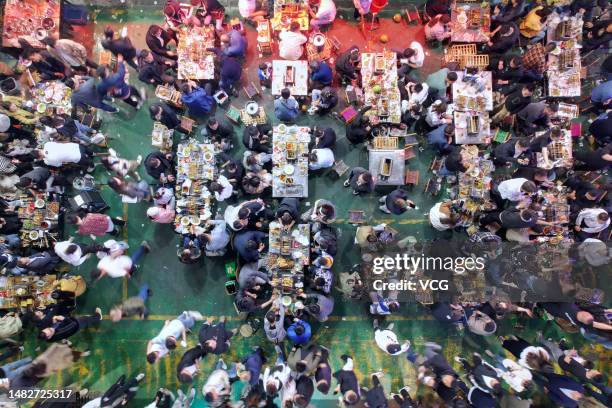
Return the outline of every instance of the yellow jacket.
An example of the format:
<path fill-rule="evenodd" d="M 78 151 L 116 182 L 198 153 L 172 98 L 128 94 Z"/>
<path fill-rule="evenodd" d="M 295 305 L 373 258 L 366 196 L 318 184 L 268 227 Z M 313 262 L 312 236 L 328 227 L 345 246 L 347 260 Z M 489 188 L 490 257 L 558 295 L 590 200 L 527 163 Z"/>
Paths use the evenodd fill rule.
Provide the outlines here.
<path fill-rule="evenodd" d="M 535 36 L 543 29 L 543 25 L 540 16 L 535 13 L 543 8 L 542 6 L 538 6 L 531 10 L 520 24 L 520 32 L 523 36 L 527 38 L 531 38 Z"/>

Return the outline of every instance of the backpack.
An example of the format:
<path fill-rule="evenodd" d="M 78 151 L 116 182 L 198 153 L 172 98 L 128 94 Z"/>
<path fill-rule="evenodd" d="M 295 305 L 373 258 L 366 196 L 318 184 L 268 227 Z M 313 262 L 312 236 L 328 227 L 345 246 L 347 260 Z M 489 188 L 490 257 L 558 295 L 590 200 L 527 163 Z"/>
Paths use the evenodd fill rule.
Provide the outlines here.
<path fill-rule="evenodd" d="M 9 338 L 21 332 L 22 328 L 22 322 L 20 318 L 15 313 L 9 313 L 4 316 L 0 318 L 0 339 L 4 339 Z"/>

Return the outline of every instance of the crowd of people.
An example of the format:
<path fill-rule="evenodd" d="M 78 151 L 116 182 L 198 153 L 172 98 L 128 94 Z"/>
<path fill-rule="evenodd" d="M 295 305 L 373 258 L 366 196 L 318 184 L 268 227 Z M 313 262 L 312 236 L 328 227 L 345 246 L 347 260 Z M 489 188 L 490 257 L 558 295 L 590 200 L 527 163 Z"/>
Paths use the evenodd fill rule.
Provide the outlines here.
<path fill-rule="evenodd" d="M 224 116 L 215 96 L 221 89 L 230 99 L 238 98 L 248 65 L 247 27 L 272 17 L 272 9 L 255 0 L 238 0 L 241 23 L 229 18 L 218 0 L 192 0 L 193 9 L 171 0 L 163 6 L 163 20 L 147 28 L 145 49 L 138 49 L 126 34 L 105 27 L 100 45 L 114 56 L 114 64 L 97 64 L 80 40 L 48 36 L 40 49 L 21 38 L 21 48 L 2 50 L 16 58 L 14 65 L 3 65 L 0 75 L 0 265 L 4 276 L 42 276 L 55 273 L 51 304 L 32 310 L 21 308 L 0 318 L 0 335 L 6 348 L 0 360 L 14 359 L 0 367 L 0 388 L 6 401 L 11 390 L 43 386 L 46 379 L 89 355 L 87 344 L 70 340 L 75 334 L 100 325 L 100 320 L 147 319 L 149 286 L 108 310 L 76 310 L 76 299 L 103 277 L 129 279 L 138 274 L 145 281 L 160 272 L 138 267 L 144 256 L 154 257 L 155 243 L 144 240 L 134 249 L 121 239 L 126 220 L 105 214 L 107 206 L 62 205 L 60 220 L 72 234 L 38 249 L 24 242 L 22 207 L 26 196 L 41 201 L 53 195 L 75 196 L 77 180 L 105 184 L 124 200 L 146 203 L 146 217 L 169 233 L 182 218 L 178 209 L 177 152 L 165 149 L 134 157 L 122 157 L 112 148 L 115 135 L 103 131 L 106 121 L 122 120 L 118 111 L 148 109 L 151 121 L 163 124 L 184 142 L 196 137 L 214 145 L 217 174 L 206 184 L 215 200 L 215 211 L 200 226 L 180 235 L 178 257 L 182 263 L 205 263 L 212 257 L 238 258 L 234 305 L 242 320 L 264 326 L 259 346 L 229 364 L 223 359 L 239 337 L 224 317 L 211 318 L 189 310 L 166 322 L 141 352 L 146 364 L 157 365 L 171 354 L 182 353 L 175 377 L 186 392 L 160 388 L 149 407 L 188 407 L 199 397 L 212 407 L 317 407 L 315 392 L 336 395 L 339 406 L 459 407 L 536 406 L 577 407 L 588 401 L 595 406 L 610 406 L 612 393 L 605 369 L 612 345 L 612 315 L 605 285 L 609 270 L 610 209 L 608 172 L 612 158 L 612 60 L 608 53 L 612 32 L 609 3 L 592 0 L 533 2 L 521 0 L 491 1 L 491 30 L 487 42 L 479 45 L 479 52 L 489 55 L 495 104 L 491 118 L 491 136 L 476 155 L 494 163 L 487 205 L 473 212 L 457 194 L 426 209 L 434 242 L 414 242 L 389 225 L 358 225 L 353 242 L 363 256 L 349 271 L 339 268 L 338 200 L 328 195 L 315 199 L 273 198 L 273 126 L 292 125 L 311 115 L 341 118 L 339 88 L 361 88 L 362 47 L 345 48 L 332 60 L 311 60 L 308 64 L 308 96 L 295 96 L 289 87 L 280 90 L 267 123 L 239 127 Z M 429 0 L 422 9 L 426 45 L 411 39 L 397 53 L 398 88 L 401 98 L 401 123 L 392 124 L 370 113 L 373 107 L 360 105 L 340 136 L 332 127 L 314 126 L 307 156 L 312 179 L 333 168 L 341 158 L 335 148 L 340 143 L 370 147 L 382 129 L 394 128 L 415 134 L 422 151 L 443 163 L 428 176 L 452 190 L 464 174 L 478 174 L 480 162 L 455 140 L 453 84 L 473 72 L 461 69 L 455 61 L 441 62 L 433 74 L 421 72 L 426 58 L 436 58 L 426 48 L 451 47 L 451 1 Z M 565 130 L 557 99 L 546 95 L 547 56 L 557 48 L 546 41 L 547 24 L 552 16 L 579 16 L 584 20 L 580 54 L 599 56 L 587 96 L 567 99 L 580 107 L 584 133 L 575 135 L 569 166 L 553 160 L 551 152 Z M 437 257 L 477 256 L 484 259 L 484 268 L 478 276 L 441 267 L 434 271 L 418 271 L 417 276 L 450 280 L 451 291 L 412 306 L 395 290 L 373 289 L 372 259 L 407 251 Z M 355 355 L 349 338 L 330 346 L 317 341 L 317 329 L 330 318 L 339 299 L 356 304 L 367 303 L 374 342 L 390 366 L 401 358 L 413 365 L 420 388 L 385 389 L 382 372 L 364 373 L 354 368 L 368 355 Z M 290 308 L 269 270 L 268 238 L 272 223 L 288 233 L 301 223 L 309 225 L 309 255 L 302 286 L 294 292 Z M 380 188 L 376 177 L 361 163 L 339 179 L 352 201 L 376 195 L 378 215 L 398 219 L 419 213 L 417 192 L 406 187 Z M 214 26 L 215 79 L 203 81 L 179 79 L 176 45 L 184 28 Z M 397 335 L 413 313 L 430 314 L 443 330 L 475 339 L 481 347 L 478 354 L 451 357 L 434 341 L 417 346 Z M 86 403 L 87 408 L 128 405 L 145 374 L 125 373 L 101 396 Z M 279 58 L 292 61 L 306 59 L 307 35 L 295 21 L 277 34 Z M 40 84 L 60 83 L 70 89 L 70 111 L 38 110 L 31 95 Z M 333 0 L 307 0 L 311 31 L 324 32 L 332 27 L 338 13 Z M 536 330 L 518 334 L 506 329 L 511 313 L 523 321 L 549 321 L 574 335 L 547 337 Z M 377 19 L 376 1 L 354 0 L 354 21 L 394 24 Z M 542 203 L 563 193 L 567 200 L 568 213 L 551 222 Z M 26 337 L 14 338 L 23 330 L 50 345 L 37 356 L 23 356 Z M 263 93 L 272 89 L 272 64 L 261 57 L 255 64 Z M 149 96 L 159 84 L 180 93 L 180 106 Z M 468 277 L 483 291 L 469 301 L 462 297 L 459 281 Z M 582 344 L 603 346 L 604 361 L 582 354 Z M 182 125 L 181 115 L 195 119 L 201 128 L 190 134 Z M 95 258 L 95 270 L 83 274 L 70 271 Z M 236 382 L 246 385 L 239 401 L 231 398 Z M 201 361 L 215 359 L 214 372 L 202 372 Z M 196 346 L 186 349 L 191 331 L 198 331 Z M 110 174 L 107 180 L 99 180 L 101 166 Z M 499 131 L 508 135 L 504 141 L 492 140 Z M 406 278 L 399 273 L 388 278 L 394 282 Z M 192 387 L 201 376 L 201 393 Z M 482 340 L 496 334 L 500 341 Z M 538 167 L 538 154 L 547 165 Z M 542 265 L 547 253 L 554 258 Z"/>

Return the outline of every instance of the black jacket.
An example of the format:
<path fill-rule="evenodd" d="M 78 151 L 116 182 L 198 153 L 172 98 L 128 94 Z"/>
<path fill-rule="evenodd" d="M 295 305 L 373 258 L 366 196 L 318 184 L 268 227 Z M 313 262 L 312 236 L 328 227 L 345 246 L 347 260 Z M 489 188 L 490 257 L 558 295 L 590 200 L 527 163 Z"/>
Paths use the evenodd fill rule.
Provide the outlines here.
<path fill-rule="evenodd" d="M 148 155 L 144 162 L 147 173 L 152 177 L 156 179 L 160 179 L 162 173 L 166 175 L 172 174 L 172 162 L 166 158 L 166 155 L 160 151 L 154 151 Z M 149 163 L 149 159 L 154 157 L 159 159 L 161 163 L 158 167 L 154 168 Z"/>
<path fill-rule="evenodd" d="M 159 56 L 176 60 L 178 56 L 174 55 L 169 55 L 170 50 L 166 47 L 172 38 L 166 31 L 162 29 L 161 38 L 161 43 L 158 38 L 153 35 L 154 31 L 160 27 L 156 25 L 149 26 L 146 36 L 146 43 L 150 50 L 155 54 Z"/>

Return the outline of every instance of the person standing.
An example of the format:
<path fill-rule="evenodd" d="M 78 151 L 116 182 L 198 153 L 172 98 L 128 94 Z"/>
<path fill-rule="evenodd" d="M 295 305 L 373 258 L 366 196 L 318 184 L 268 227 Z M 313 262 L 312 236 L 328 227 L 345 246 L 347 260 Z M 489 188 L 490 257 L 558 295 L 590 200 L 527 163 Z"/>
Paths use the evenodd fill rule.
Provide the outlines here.
<path fill-rule="evenodd" d="M 52 325 L 41 330 L 39 338 L 48 342 L 55 342 L 69 338 L 79 331 L 90 327 L 99 323 L 102 319 L 102 313 L 100 308 L 96 308 L 94 315 L 75 317 L 59 315 L 53 317 L 52 321 Z"/>

